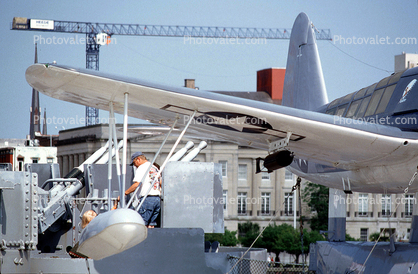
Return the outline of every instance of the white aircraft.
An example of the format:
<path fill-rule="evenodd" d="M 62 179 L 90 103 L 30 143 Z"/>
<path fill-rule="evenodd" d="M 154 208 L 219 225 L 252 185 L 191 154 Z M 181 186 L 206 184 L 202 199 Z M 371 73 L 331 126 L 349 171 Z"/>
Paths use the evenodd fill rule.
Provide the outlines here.
<path fill-rule="evenodd" d="M 413 68 L 392 75 L 370 86 L 328 103 L 326 91 L 313 27 L 306 14 L 301 13 L 296 20 L 292 30 L 286 72 L 282 106 L 229 96 L 206 91 L 160 85 L 146 81 L 105 74 L 100 72 L 58 65 L 42 64 L 31 65 L 26 72 L 27 82 L 35 89 L 53 98 L 106 110 L 113 104 L 115 112 L 123 113 L 126 93 L 129 97 L 128 107 L 130 116 L 170 126 L 178 119 L 177 127 L 183 127 L 192 119 L 188 131 L 194 135 L 237 143 L 242 146 L 264 149 L 269 153 L 264 160 L 264 165 L 269 171 L 289 165 L 292 172 L 313 182 L 333 188 L 356 191 L 382 193 L 402 193 L 417 170 L 418 160 L 417 106 L 418 87 L 415 83 L 418 76 L 418 68 Z M 418 191 L 418 183 L 409 186 L 409 192 Z M 400 123 L 401 119 L 410 119 L 410 124 Z M 366 123 L 373 120 L 379 123 Z"/>

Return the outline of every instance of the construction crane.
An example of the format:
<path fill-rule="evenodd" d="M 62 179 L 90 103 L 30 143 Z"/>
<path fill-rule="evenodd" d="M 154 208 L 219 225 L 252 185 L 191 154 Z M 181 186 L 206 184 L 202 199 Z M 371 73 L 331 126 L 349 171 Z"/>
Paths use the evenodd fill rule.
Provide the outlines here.
<path fill-rule="evenodd" d="M 178 26 L 150 25 L 140 24 L 123 24 L 101 23 L 79 22 L 36 19 L 31 19 L 20 17 L 14 17 L 11 29 L 16 30 L 54 32 L 86 34 L 86 69 L 99 70 L 99 50 L 100 46 L 109 43 L 111 36 L 116 35 L 145 36 L 182 37 L 230 38 L 251 39 L 290 39 L 291 29 L 281 28 L 249 28 L 227 27 L 212 27 Z M 98 121 L 98 109 L 90 107 L 86 107 L 86 126 L 93 125 Z M 331 40 L 330 29 L 316 29 L 316 40 Z"/>

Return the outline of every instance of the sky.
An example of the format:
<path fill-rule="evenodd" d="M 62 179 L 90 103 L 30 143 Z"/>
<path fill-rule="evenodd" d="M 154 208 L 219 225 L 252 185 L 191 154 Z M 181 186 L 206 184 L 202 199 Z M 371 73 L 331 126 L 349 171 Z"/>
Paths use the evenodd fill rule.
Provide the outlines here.
<path fill-rule="evenodd" d="M 31 98 L 32 90 L 25 80 L 25 71 L 34 61 L 34 43 L 38 42 L 38 62 L 51 64 L 54 60 L 59 64 L 85 69 L 85 44 L 76 44 L 68 42 L 54 43 L 50 41 L 83 41 L 86 35 L 78 34 L 10 30 L 13 17 L 86 22 L 161 25 L 272 28 L 291 28 L 295 19 L 300 12 L 305 12 L 318 29 L 330 29 L 333 41 L 318 40 L 318 48 L 322 64 L 329 101 L 372 84 L 394 72 L 394 56 L 403 53 L 418 53 L 418 35 L 415 20 L 418 13 L 418 4 L 416 0 L 393 1 L 389 0 L 372 1 L 299 1 L 263 0 L 159 1 L 119 1 L 99 0 L 82 1 L 18 0 L 12 1 L 0 0 L 0 138 L 25 138 L 29 134 Z M 242 91 L 256 91 L 256 72 L 261 69 L 286 66 L 289 40 L 269 40 L 253 44 L 212 44 L 189 40 L 185 38 L 128 36 L 115 36 L 111 45 L 100 47 L 99 68 L 103 72 L 137 78 L 173 86 L 184 86 L 184 79 L 196 79 L 196 86 L 203 90 Z M 82 126 L 86 107 L 57 100 L 40 94 L 40 104 L 42 112 L 46 107 L 48 134 L 57 134 L 59 130 Z M 108 113 L 100 110 L 100 119 L 107 120 Z M 131 118 L 130 123 L 140 122 Z M 122 123 L 122 118 L 118 116 L 118 122 Z"/>

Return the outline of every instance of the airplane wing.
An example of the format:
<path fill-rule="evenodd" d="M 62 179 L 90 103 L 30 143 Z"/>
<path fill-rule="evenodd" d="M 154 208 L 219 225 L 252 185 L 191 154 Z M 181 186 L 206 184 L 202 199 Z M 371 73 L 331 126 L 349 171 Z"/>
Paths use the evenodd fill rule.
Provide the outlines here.
<path fill-rule="evenodd" d="M 109 103 L 114 102 L 114 111 L 123 114 L 124 94 L 129 93 L 129 116 L 167 125 L 171 125 L 175 119 L 179 117 L 178 125 L 185 126 L 195 109 L 197 113 L 188 130 L 194 135 L 200 136 L 204 139 L 212 139 L 231 142 L 244 146 L 268 150 L 270 143 L 285 138 L 290 131 L 291 137 L 287 149 L 293 152 L 297 158 L 315 161 L 351 170 L 363 166 L 379 166 L 394 162 L 401 163 L 410 160 L 418 154 L 417 134 L 403 132 L 396 128 L 377 124 L 356 123 L 352 120 L 324 114 L 219 94 L 208 91 L 169 87 L 139 80 L 110 75 L 92 70 L 76 69 L 64 66 L 41 64 L 33 64 L 26 71 L 27 82 L 35 89 L 51 97 L 70 102 L 109 111 Z"/>

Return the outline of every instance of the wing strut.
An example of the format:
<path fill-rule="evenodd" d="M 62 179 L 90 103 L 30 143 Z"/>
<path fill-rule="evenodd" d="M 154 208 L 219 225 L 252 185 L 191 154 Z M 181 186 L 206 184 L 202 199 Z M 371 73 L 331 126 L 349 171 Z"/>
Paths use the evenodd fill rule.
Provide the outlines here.
<path fill-rule="evenodd" d="M 137 207 L 135 210 L 138 211 L 142 205 L 149 193 L 153 186 L 156 182 L 160 176 L 162 171 L 164 170 L 165 166 L 171 157 L 178 144 L 181 140 L 188 128 L 194 118 L 194 117 L 197 112 L 197 110 L 195 110 L 191 116 L 187 124 L 179 136 L 168 155 L 167 156 L 158 173 L 155 177 L 153 181 L 147 191 L 146 194 L 139 205 Z M 148 174 L 149 170 L 145 173 Z M 151 166 L 153 163 L 149 166 L 151 167 Z M 143 177 L 142 181 L 144 179 Z M 138 190 L 138 189 L 139 188 L 135 189 Z"/>
<path fill-rule="evenodd" d="M 123 138 L 122 167 L 122 179 L 120 187 L 119 185 L 120 191 L 120 198 L 125 192 L 126 174 L 127 154 L 127 134 L 128 114 L 128 98 L 129 94 L 125 92 L 124 97 L 124 110 L 123 131 Z M 125 204 L 125 199 L 121 199 L 121 208 L 124 208 Z"/>
<path fill-rule="evenodd" d="M 111 100 L 109 103 L 110 110 L 109 115 L 109 137 L 108 135 L 109 141 L 109 147 L 108 154 L 109 152 L 108 163 L 108 211 L 110 211 L 112 207 L 111 200 L 111 195 L 112 171 L 112 152 L 113 148 L 112 143 L 112 137 L 113 137 L 112 133 L 113 127 L 113 121 L 112 117 L 113 111 L 113 103 Z M 116 148 L 116 143 L 115 146 Z M 119 153 L 114 153 L 117 154 Z"/>
<path fill-rule="evenodd" d="M 111 144 L 111 139 L 113 136 L 113 140 L 115 148 L 116 169 L 119 187 L 119 191 L 121 191 L 120 187 L 121 185 L 121 172 L 120 168 L 119 149 L 118 145 L 115 145 L 119 142 L 117 142 L 116 129 L 116 120 L 114 115 L 113 102 L 108 103 L 110 107 L 109 120 L 109 127 L 112 126 L 109 130 L 109 139 Z M 111 181 L 111 170 L 112 165 L 111 154 L 109 153 L 110 183 Z M 109 184 L 109 201 L 111 198 L 111 189 Z M 109 202 L 109 209 L 107 210 L 111 210 L 112 206 Z"/>

